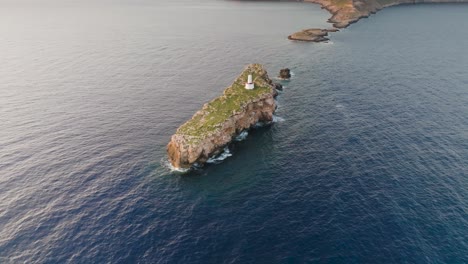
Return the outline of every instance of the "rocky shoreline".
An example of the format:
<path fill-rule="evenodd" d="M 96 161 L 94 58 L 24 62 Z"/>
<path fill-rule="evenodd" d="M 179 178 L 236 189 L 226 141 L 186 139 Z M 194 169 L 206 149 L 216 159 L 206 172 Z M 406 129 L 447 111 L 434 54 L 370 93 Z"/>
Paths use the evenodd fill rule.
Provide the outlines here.
<path fill-rule="evenodd" d="M 242 73 L 234 82 L 231 86 L 225 89 L 223 95 L 204 105 L 202 109 L 196 112 L 193 117 L 177 129 L 176 133 L 172 136 L 167 148 L 168 157 L 172 166 L 177 169 L 187 169 L 195 165 L 202 165 L 210 158 L 221 153 L 225 147 L 237 136 L 244 131 L 249 129 L 260 122 L 268 123 L 273 121 L 273 114 L 276 109 L 276 103 L 275 98 L 278 93 L 276 89 L 280 89 L 280 85 L 272 82 L 263 66 L 259 64 L 251 64 L 246 67 Z M 249 74 L 253 75 L 254 89 L 248 90 L 244 88 L 245 82 Z"/>
<path fill-rule="evenodd" d="M 328 22 L 333 24 L 334 29 L 307 29 L 294 33 L 287 38 L 291 40 L 314 42 L 321 42 L 328 41 L 328 32 L 335 32 L 342 28 L 345 28 L 363 18 L 366 18 L 384 8 L 397 5 L 406 4 L 435 3 L 468 3 L 468 0 L 303 0 L 306 2 L 318 4 L 332 14 L 332 17 L 328 19 Z"/>
<path fill-rule="evenodd" d="M 349 25 L 358 21 L 362 18 L 366 18 L 384 8 L 397 5 L 406 4 L 435 3 L 468 3 L 468 0 L 303 0 L 307 2 L 319 4 L 333 15 L 328 21 L 328 22 L 332 23 L 335 28 L 347 28 Z"/>

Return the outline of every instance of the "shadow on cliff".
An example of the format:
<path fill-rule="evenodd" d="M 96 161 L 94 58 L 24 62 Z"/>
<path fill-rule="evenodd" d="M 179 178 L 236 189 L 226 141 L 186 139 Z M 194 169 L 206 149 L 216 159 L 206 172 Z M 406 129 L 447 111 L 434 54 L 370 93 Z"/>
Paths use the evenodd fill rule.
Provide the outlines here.
<path fill-rule="evenodd" d="M 272 146 L 274 129 L 275 124 L 270 125 L 249 130 L 249 135 L 244 141 L 234 141 L 228 145 L 230 151 L 232 155 L 224 160 L 216 164 L 205 164 L 203 167 L 194 169 L 184 174 L 179 175 L 181 182 L 188 183 L 201 179 L 205 181 L 213 183 L 213 178 L 224 178 L 224 179 L 232 177 L 241 179 L 250 176 L 249 174 L 255 174 L 256 170 L 268 165 L 269 154 L 271 156 L 271 147 L 267 146 Z"/>

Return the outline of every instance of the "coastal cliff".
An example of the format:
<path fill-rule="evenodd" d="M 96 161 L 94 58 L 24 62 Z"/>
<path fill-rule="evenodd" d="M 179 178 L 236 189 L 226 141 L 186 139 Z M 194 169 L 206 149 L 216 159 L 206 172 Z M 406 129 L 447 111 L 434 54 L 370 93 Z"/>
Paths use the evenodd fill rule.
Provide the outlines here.
<path fill-rule="evenodd" d="M 468 0 L 303 0 L 306 2 L 316 3 L 321 5 L 325 9 L 329 11 L 333 16 L 328 20 L 336 28 L 344 28 L 357 21 L 362 18 L 367 17 L 383 8 L 403 4 L 437 3 L 468 3 Z"/>
<path fill-rule="evenodd" d="M 231 142 L 238 134 L 260 122 L 271 122 L 273 119 L 273 114 L 276 108 L 275 97 L 277 93 L 275 86 L 269 78 L 267 73 L 263 66 L 259 64 L 252 64 L 247 66 L 240 76 L 237 78 L 231 86 L 225 89 L 223 95 L 204 105 L 201 110 L 197 111 L 192 118 L 177 129 L 176 133 L 172 136 L 167 148 L 169 160 L 173 167 L 180 169 L 190 168 L 193 164 L 204 164 L 209 158 L 222 152 L 225 146 Z M 248 90 L 244 88 L 245 82 L 249 74 L 253 75 L 254 89 Z"/>

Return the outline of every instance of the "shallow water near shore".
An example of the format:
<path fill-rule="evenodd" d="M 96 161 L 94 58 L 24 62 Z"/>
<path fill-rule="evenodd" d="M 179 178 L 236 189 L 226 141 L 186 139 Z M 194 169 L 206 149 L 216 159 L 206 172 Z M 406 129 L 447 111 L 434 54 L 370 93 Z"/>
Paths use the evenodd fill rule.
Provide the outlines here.
<path fill-rule="evenodd" d="M 182 1 L 43 1 L 2 1 L 0 12 L 0 125 L 0 263 L 290 263 L 316 262 L 339 263 L 468 263 L 468 38 L 466 34 L 468 5 L 447 4 L 392 7 L 332 35 L 332 44 L 316 44 L 287 41 L 288 34 L 305 28 L 326 27 L 329 14 L 316 5 L 292 2 Z M 295 74 L 278 99 L 277 116 L 283 118 L 272 126 L 253 130 L 230 150 L 233 155 L 222 162 L 187 174 L 173 173 L 163 164 L 166 159 L 165 147 L 172 133 L 206 102 L 219 95 L 237 76 L 245 65 L 253 62 L 263 63 L 273 78 L 282 67 L 290 67 Z"/>

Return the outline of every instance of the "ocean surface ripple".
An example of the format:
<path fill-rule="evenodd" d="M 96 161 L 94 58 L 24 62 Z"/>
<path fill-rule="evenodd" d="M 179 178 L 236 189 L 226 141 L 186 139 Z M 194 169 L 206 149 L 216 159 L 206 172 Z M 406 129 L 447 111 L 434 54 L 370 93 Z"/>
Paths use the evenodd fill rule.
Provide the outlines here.
<path fill-rule="evenodd" d="M 305 27 L 326 27 L 327 12 L 314 5 L 295 2 L 179 1 L 94 1 L 3 1 L 0 11 L 0 178 L 0 263 L 468 263 L 468 37 L 466 33 L 468 5 L 426 5 L 389 8 L 332 36 L 334 42 L 327 44 L 294 43 L 284 37 Z M 174 130 L 206 102 L 220 94 L 246 65 L 253 62 L 264 63 L 273 78 L 282 67 L 290 67 L 295 74 L 279 98 L 278 116 L 281 122 L 251 131 L 228 151 L 233 155 L 217 164 L 185 174 L 171 172 L 165 165 L 165 146 Z"/>

